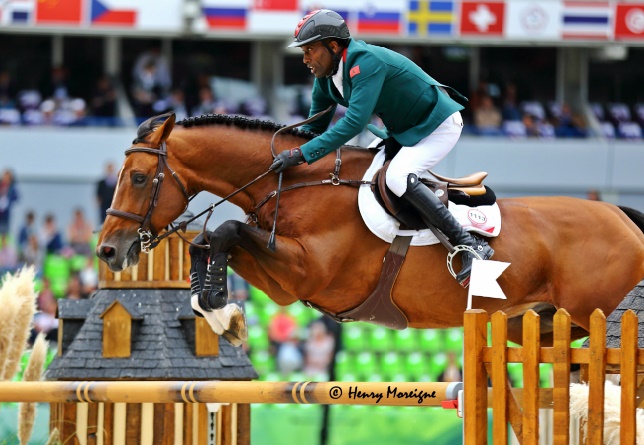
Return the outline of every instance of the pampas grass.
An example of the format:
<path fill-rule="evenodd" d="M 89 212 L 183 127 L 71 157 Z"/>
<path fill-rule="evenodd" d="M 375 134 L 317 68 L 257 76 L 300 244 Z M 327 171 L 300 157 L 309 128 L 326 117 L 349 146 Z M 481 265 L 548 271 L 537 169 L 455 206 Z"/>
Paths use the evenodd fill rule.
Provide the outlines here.
<path fill-rule="evenodd" d="M 19 369 L 21 356 L 26 347 L 32 325 L 35 312 L 35 292 L 34 287 L 35 271 L 33 267 L 22 268 L 16 275 L 5 274 L 0 291 L 0 308 L 2 309 L 3 321 L 0 325 L 0 380 L 11 380 Z"/>
<path fill-rule="evenodd" d="M 620 414 L 621 388 L 608 380 L 605 384 L 604 419 L 604 445 L 620 445 Z M 588 407 L 589 387 L 584 384 L 572 384 L 570 388 L 570 409 L 571 415 L 579 419 L 582 430 L 583 440 L 586 441 L 588 414 Z M 636 423 L 638 427 L 636 434 L 636 445 L 644 445 L 644 409 L 637 408 L 636 411 Z"/>
<path fill-rule="evenodd" d="M 45 361 L 47 355 L 48 343 L 45 339 L 45 335 L 41 332 L 35 340 L 33 349 L 26 368 L 23 375 L 23 381 L 40 381 L 42 376 Z M 19 403 L 19 413 L 18 422 L 19 426 L 18 435 L 21 444 L 26 445 L 32 435 L 35 419 L 36 403 Z"/>
<path fill-rule="evenodd" d="M 60 440 L 60 433 L 58 429 L 59 428 L 54 428 L 51 432 L 51 433 L 45 445 L 58 445 L 61 443 Z"/>

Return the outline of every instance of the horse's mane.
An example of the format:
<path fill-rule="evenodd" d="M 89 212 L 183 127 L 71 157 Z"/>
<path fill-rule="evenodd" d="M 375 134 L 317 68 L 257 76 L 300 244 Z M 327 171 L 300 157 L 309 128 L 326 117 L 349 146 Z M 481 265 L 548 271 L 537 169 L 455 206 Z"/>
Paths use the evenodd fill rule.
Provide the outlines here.
<path fill-rule="evenodd" d="M 176 125 L 180 125 L 186 128 L 195 126 L 218 125 L 231 125 L 243 129 L 255 129 L 274 132 L 286 126 L 269 121 L 249 118 L 244 116 L 236 115 L 211 114 L 187 118 L 177 122 Z M 153 117 L 140 124 L 137 131 L 137 137 L 132 143 L 142 142 L 173 113 L 166 113 L 161 115 Z M 293 128 L 282 132 L 310 140 L 318 135 L 315 133 L 297 128 Z"/>

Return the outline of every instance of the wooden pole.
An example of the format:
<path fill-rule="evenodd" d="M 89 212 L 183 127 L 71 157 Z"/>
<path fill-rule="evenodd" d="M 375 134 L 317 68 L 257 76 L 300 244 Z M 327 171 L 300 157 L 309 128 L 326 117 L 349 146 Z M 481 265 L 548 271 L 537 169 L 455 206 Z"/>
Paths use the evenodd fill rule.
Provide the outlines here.
<path fill-rule="evenodd" d="M 0 402 L 83 402 L 96 403 L 100 402 L 119 403 L 229 403 L 304 404 L 380 405 L 387 406 L 440 406 L 444 400 L 456 400 L 463 383 L 445 382 L 272 382 L 248 381 L 149 381 L 57 382 L 0 382 Z"/>

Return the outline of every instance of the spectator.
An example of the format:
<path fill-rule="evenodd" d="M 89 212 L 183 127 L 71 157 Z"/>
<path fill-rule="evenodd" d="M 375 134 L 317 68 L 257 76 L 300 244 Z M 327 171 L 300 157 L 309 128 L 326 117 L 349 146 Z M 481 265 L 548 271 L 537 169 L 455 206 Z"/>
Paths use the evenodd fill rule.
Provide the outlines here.
<path fill-rule="evenodd" d="M 529 113 L 524 113 L 522 117 L 522 121 L 524 125 L 526 132 L 526 136 L 531 137 L 539 137 L 539 129 L 536 121 L 534 116 Z"/>
<path fill-rule="evenodd" d="M 50 281 L 45 277 L 43 280 L 43 286 L 38 295 L 37 302 L 37 307 L 38 311 L 34 317 L 34 328 L 36 335 L 41 332 L 45 334 L 48 341 L 57 341 L 58 320 L 56 317 L 57 301 L 51 289 Z"/>
<path fill-rule="evenodd" d="M 88 296 L 83 294 L 80 279 L 78 273 L 72 273 L 69 278 L 66 291 L 65 298 L 75 300 L 86 298 Z"/>
<path fill-rule="evenodd" d="M 508 83 L 505 87 L 504 92 L 502 105 L 501 110 L 502 119 L 505 121 L 518 121 L 522 120 L 522 114 L 518 104 L 516 84 L 512 83 Z"/>
<path fill-rule="evenodd" d="M 304 346 L 304 353 L 305 357 L 304 364 L 304 372 L 309 376 L 313 377 L 322 374 L 328 374 L 330 365 L 333 357 L 335 346 L 335 341 L 333 336 L 327 330 L 325 324 L 321 321 L 317 320 L 310 324 L 308 336 Z"/>
<path fill-rule="evenodd" d="M 25 218 L 23 223 L 19 230 L 18 243 L 18 249 L 20 253 L 28 246 L 30 237 L 36 234 L 35 217 L 34 211 L 30 210 L 25 214 Z"/>
<path fill-rule="evenodd" d="M 89 112 L 91 117 L 90 121 L 92 125 L 103 126 L 115 126 L 117 123 L 117 96 L 116 91 L 108 75 L 103 75 L 98 79 L 89 101 Z"/>
<path fill-rule="evenodd" d="M 0 179 L 0 235 L 9 235 L 11 219 L 11 210 L 13 206 L 18 200 L 19 196 L 13 172 L 7 168 Z"/>
<path fill-rule="evenodd" d="M 559 111 L 559 115 L 556 119 L 555 130 L 556 137 L 573 138 L 582 138 L 586 136 L 586 126 L 582 116 L 572 110 L 569 104 L 564 102 L 562 103 Z"/>
<path fill-rule="evenodd" d="M 173 111 L 175 113 L 177 121 L 182 120 L 189 117 L 186 105 L 186 99 L 185 94 L 183 90 L 179 88 L 174 88 L 172 92 L 168 101 L 168 109 Z"/>
<path fill-rule="evenodd" d="M 0 71 L 0 106 L 10 106 L 12 109 L 17 107 L 16 101 L 17 97 L 17 92 L 9 71 L 5 70 Z"/>
<path fill-rule="evenodd" d="M 9 238 L 8 234 L 4 233 L 5 234 L 0 234 L 0 280 L 4 274 L 8 272 L 13 272 L 17 269 L 18 265 L 18 256 L 17 251 L 15 247 Z"/>
<path fill-rule="evenodd" d="M 438 379 L 441 382 L 462 382 L 463 380 L 462 371 L 460 366 L 457 362 L 455 353 L 451 351 L 447 353 L 447 364 L 445 369 L 440 375 Z"/>
<path fill-rule="evenodd" d="M 502 117 L 500 112 L 489 95 L 485 95 L 480 97 L 480 103 L 479 107 L 474 109 L 473 113 L 474 119 L 474 124 L 478 133 L 478 134 L 486 136 L 494 136 L 501 135 L 501 129 Z"/>
<path fill-rule="evenodd" d="M 142 121 L 150 117 L 154 114 L 153 108 L 156 102 L 163 99 L 163 91 L 161 85 L 157 83 L 156 76 L 156 68 L 153 60 L 149 60 L 143 66 L 140 72 L 134 79 L 132 87 L 132 95 L 134 103 L 134 110 L 138 119 Z"/>
<path fill-rule="evenodd" d="M 219 113 L 220 114 L 226 114 L 226 109 L 222 102 L 216 101 L 213 91 L 211 87 L 207 85 L 200 87 L 199 94 L 199 102 L 195 109 L 193 110 L 192 115 L 199 115 Z"/>
<path fill-rule="evenodd" d="M 37 272 L 41 271 L 43 266 L 44 258 L 44 252 L 40 245 L 37 234 L 30 234 L 28 238 L 27 243 L 24 248 L 20 250 L 19 258 L 20 262 L 28 266 L 34 266 L 36 271 Z"/>
<path fill-rule="evenodd" d="M 91 253 L 92 226 L 85 218 L 82 208 L 76 208 L 73 213 L 73 218 L 67 228 L 67 238 L 69 245 L 76 254 L 85 255 L 90 255 Z"/>
<path fill-rule="evenodd" d="M 70 98 L 68 83 L 68 70 L 64 67 L 60 66 L 56 66 L 52 68 L 49 79 L 46 80 L 40 90 L 45 98 L 49 98 L 55 101 L 57 106 L 60 106 Z"/>
<path fill-rule="evenodd" d="M 602 201 L 600 191 L 596 189 L 589 189 L 587 193 L 587 199 L 593 201 Z"/>
<path fill-rule="evenodd" d="M 105 174 L 103 178 L 98 181 L 96 193 L 97 201 L 99 208 L 99 213 L 98 224 L 102 225 L 107 215 L 106 212 L 110 206 L 114 195 L 118 178 L 116 174 L 114 165 L 111 163 L 107 163 L 105 167 Z"/>
<path fill-rule="evenodd" d="M 94 262 L 96 257 L 92 256 L 87 256 L 87 261 L 84 267 L 80 270 L 79 274 L 79 278 L 81 287 L 81 292 L 83 295 L 88 296 L 98 289 L 98 274 L 97 269 Z"/>
<path fill-rule="evenodd" d="M 168 62 L 158 46 L 155 46 L 142 53 L 138 56 L 133 69 L 133 76 L 134 82 L 152 83 L 158 87 L 161 94 L 166 95 L 169 91 L 171 87 L 171 76 Z"/>
<path fill-rule="evenodd" d="M 46 254 L 54 254 L 61 253 L 64 246 L 63 239 L 56 224 L 55 216 L 50 213 L 45 216 L 44 224 L 41 229 L 39 242 L 44 248 Z"/>
<path fill-rule="evenodd" d="M 271 318 L 268 324 L 268 334 L 273 355 L 277 356 L 279 352 L 280 346 L 296 337 L 297 329 L 297 321 L 289 314 L 285 308 L 280 307 L 276 314 Z"/>

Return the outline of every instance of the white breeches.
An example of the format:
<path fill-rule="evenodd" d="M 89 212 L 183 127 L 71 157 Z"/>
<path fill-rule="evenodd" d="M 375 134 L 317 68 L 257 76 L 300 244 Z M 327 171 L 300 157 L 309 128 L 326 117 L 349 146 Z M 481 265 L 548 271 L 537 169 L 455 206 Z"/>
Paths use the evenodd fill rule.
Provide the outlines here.
<path fill-rule="evenodd" d="M 455 145 L 461 134 L 463 126 L 463 121 L 460 112 L 457 111 L 449 117 L 434 131 L 415 145 L 410 147 L 403 146 L 392 160 L 386 174 L 386 184 L 391 191 L 398 196 L 402 196 L 406 192 L 408 175 L 413 173 L 420 177 L 425 174 L 427 170 L 432 168 L 442 160 L 451 150 Z"/>

